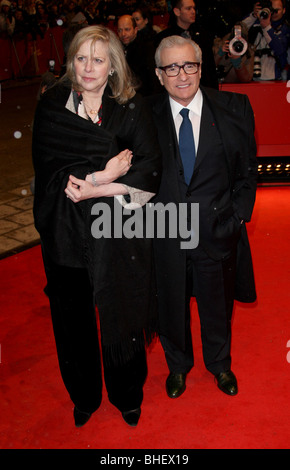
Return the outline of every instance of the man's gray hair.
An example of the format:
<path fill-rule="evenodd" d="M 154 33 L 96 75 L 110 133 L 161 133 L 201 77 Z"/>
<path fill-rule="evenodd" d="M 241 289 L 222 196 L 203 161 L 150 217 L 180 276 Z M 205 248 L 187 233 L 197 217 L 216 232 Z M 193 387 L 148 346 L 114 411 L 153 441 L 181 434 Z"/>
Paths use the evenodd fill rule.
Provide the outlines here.
<path fill-rule="evenodd" d="M 182 46 L 186 44 L 190 44 L 193 48 L 195 52 L 196 57 L 196 61 L 201 63 L 202 61 L 202 52 L 198 44 L 196 43 L 192 40 L 191 39 L 182 37 L 183 36 L 173 35 L 175 36 L 170 36 L 163 39 L 160 43 L 156 50 L 155 57 L 155 63 L 157 68 L 161 66 L 162 66 L 161 59 L 160 60 L 162 50 L 167 48 L 171 48 L 177 46 Z"/>

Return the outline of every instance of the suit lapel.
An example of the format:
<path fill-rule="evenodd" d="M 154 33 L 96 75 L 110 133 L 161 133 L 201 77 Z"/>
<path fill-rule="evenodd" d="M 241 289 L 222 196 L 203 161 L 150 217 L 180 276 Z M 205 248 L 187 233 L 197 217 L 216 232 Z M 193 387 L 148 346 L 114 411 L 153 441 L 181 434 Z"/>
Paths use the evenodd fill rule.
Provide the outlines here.
<path fill-rule="evenodd" d="M 153 106 L 153 110 L 157 118 L 156 123 L 158 129 L 160 140 L 162 146 L 167 145 L 172 149 L 170 153 L 174 159 L 176 154 L 176 149 L 178 146 L 174 124 L 171 111 L 169 101 L 167 93 L 166 95 L 161 95 L 163 100 L 159 100 L 155 106 Z"/>
<path fill-rule="evenodd" d="M 196 171 L 209 151 L 212 151 L 213 139 L 216 140 L 216 129 L 214 120 L 210 109 L 207 103 L 207 100 L 204 100 L 203 105 L 201 119 L 200 130 L 199 143 L 198 147 L 196 160 L 195 171 Z"/>
<path fill-rule="evenodd" d="M 222 141 L 224 149 L 227 165 L 228 165 L 229 175 L 232 175 L 232 161 L 228 146 L 227 147 L 226 142 L 230 141 L 234 141 L 232 136 L 229 140 L 225 138 L 225 134 L 227 134 L 229 128 L 228 123 L 226 119 L 227 115 L 225 107 L 220 108 L 220 104 L 216 98 L 216 90 L 207 89 L 205 90 L 202 86 L 201 88 L 204 98 L 204 102 L 206 106 L 211 113 L 212 117 L 212 122 L 216 127 Z"/>
<path fill-rule="evenodd" d="M 154 116 L 155 124 L 157 128 L 159 141 L 162 149 L 162 153 L 164 161 L 163 166 L 163 180 L 165 183 L 175 195 L 175 200 L 180 200 L 180 195 L 177 174 L 177 158 L 179 158 L 179 149 L 173 120 L 169 102 L 168 95 L 164 93 L 157 98 L 157 102 L 152 106 Z"/>
<path fill-rule="evenodd" d="M 107 124 L 114 114 L 115 100 L 109 97 L 109 88 L 107 87 L 103 96 L 102 102 L 103 108 L 102 124 L 105 129 L 107 125 Z"/>

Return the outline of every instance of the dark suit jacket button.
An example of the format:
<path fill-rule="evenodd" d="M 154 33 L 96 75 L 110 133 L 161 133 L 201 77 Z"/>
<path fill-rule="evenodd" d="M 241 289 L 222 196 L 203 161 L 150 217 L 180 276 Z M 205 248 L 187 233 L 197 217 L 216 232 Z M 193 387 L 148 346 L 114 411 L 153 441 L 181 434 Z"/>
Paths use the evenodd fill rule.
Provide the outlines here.
<path fill-rule="evenodd" d="M 186 197 L 190 197 L 191 196 L 191 192 L 189 191 L 188 192 L 187 190 Z"/>

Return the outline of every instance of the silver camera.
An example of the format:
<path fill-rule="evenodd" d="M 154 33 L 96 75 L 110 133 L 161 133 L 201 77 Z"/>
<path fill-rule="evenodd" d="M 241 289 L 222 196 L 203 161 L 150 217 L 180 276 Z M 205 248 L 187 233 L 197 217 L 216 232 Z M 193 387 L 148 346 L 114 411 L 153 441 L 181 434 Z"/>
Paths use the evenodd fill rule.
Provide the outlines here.
<path fill-rule="evenodd" d="M 234 28 L 234 36 L 229 43 L 229 51 L 232 55 L 241 56 L 247 51 L 248 46 L 247 42 L 242 36 L 242 29 L 240 25 L 236 25 Z"/>
<path fill-rule="evenodd" d="M 259 17 L 262 19 L 266 19 L 270 16 L 271 12 L 269 8 L 263 8 L 259 13 Z"/>
<path fill-rule="evenodd" d="M 258 15 L 260 19 L 266 19 L 273 13 L 273 9 L 271 0 L 261 0 L 259 3 L 261 7 L 261 10 L 260 10 Z"/>

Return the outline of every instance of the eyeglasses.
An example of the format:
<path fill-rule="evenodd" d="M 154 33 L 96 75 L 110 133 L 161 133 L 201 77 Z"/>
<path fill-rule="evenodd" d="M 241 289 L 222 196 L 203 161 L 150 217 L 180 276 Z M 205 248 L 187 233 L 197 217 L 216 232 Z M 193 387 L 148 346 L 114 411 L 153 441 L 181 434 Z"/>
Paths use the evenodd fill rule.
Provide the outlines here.
<path fill-rule="evenodd" d="M 200 64 L 199 62 L 187 62 L 183 65 L 173 64 L 162 67 L 157 67 L 160 69 L 164 71 L 168 77 L 174 77 L 179 75 L 181 69 L 183 69 L 185 73 L 191 75 L 191 74 L 195 74 L 198 72 Z"/>

